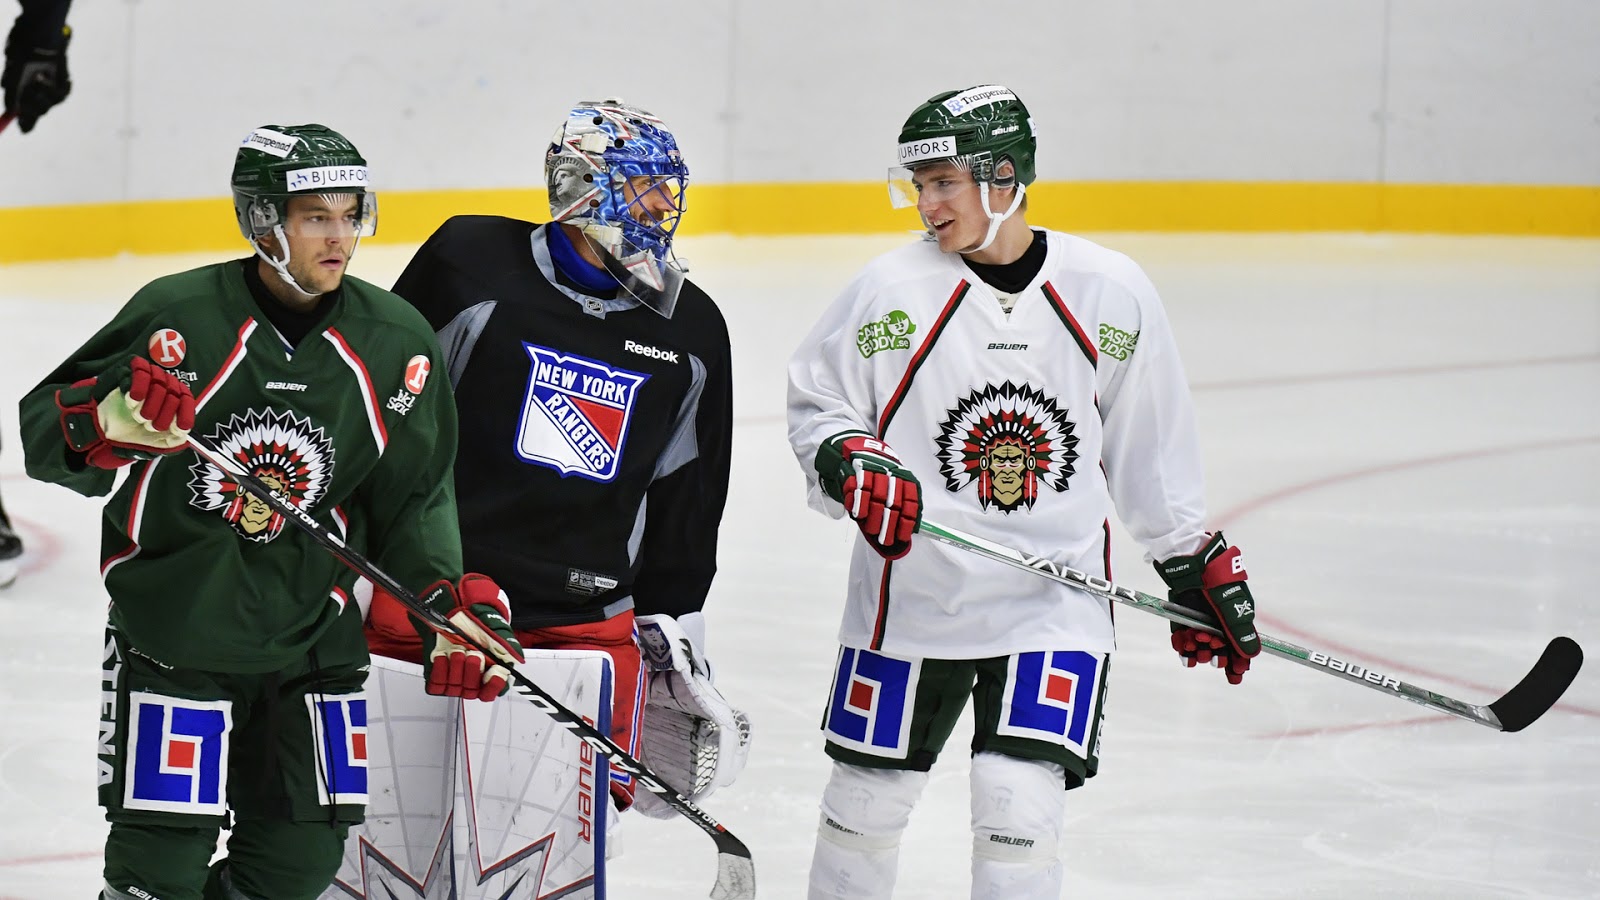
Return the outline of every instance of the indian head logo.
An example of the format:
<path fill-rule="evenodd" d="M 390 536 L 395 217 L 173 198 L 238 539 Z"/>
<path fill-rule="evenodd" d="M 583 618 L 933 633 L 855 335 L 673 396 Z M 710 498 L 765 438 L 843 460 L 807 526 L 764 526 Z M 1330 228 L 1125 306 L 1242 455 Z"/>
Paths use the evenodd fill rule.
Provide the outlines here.
<path fill-rule="evenodd" d="M 210 443 L 293 505 L 307 510 L 326 492 L 334 466 L 332 442 L 322 429 L 289 412 L 251 410 L 242 417 L 236 414 L 215 428 L 209 438 Z M 191 467 L 191 505 L 206 511 L 218 511 L 240 536 L 253 541 L 268 542 L 280 535 L 285 520 L 220 469 L 201 459 Z"/>
<path fill-rule="evenodd" d="M 990 385 L 973 392 L 950 411 L 936 440 L 938 455 L 948 491 L 957 492 L 976 482 L 979 506 L 986 511 L 992 506 L 1007 513 L 1024 506 L 1031 509 L 1037 500 L 1041 484 L 1059 492 L 1065 491 L 1077 460 L 1075 425 L 1066 419 L 1066 411 L 1036 389 L 1007 382 L 998 386 Z"/>

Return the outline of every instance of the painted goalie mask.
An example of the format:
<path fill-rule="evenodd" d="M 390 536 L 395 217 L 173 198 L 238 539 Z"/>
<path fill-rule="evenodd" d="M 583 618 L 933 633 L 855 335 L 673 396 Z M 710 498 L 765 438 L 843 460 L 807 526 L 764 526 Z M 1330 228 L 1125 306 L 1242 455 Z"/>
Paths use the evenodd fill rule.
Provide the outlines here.
<path fill-rule="evenodd" d="M 674 256 L 671 245 L 684 211 L 689 173 L 671 131 L 653 114 L 615 99 L 579 102 L 554 134 L 546 154 L 545 169 L 553 221 L 577 225 L 597 249 L 604 266 L 628 294 L 667 318 L 672 315 L 687 267 Z"/>

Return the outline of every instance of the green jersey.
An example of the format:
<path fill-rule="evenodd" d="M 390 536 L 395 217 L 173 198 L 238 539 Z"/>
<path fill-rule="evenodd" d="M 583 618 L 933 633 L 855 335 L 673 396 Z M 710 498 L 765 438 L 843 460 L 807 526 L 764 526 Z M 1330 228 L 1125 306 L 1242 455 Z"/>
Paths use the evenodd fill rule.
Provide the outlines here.
<path fill-rule="evenodd" d="M 442 373 L 428 377 L 442 355 L 433 332 L 422 316 L 398 296 L 347 275 L 324 319 L 293 348 L 269 322 L 248 288 L 243 268 L 254 261 L 222 263 L 158 279 L 141 289 L 112 320 L 22 400 L 21 416 L 28 474 L 97 497 L 112 491 L 118 473 L 91 466 L 65 442 L 55 392 L 142 354 L 188 382 L 197 400 L 194 434 L 222 451 L 347 541 L 348 545 L 412 590 L 463 574 L 452 475 L 457 429 L 454 399 Z M 101 573 L 112 600 L 110 619 L 140 652 L 170 665 L 216 672 L 271 672 L 301 659 L 349 601 L 356 576 L 302 532 L 191 451 L 125 466 L 126 475 L 104 510 Z"/>

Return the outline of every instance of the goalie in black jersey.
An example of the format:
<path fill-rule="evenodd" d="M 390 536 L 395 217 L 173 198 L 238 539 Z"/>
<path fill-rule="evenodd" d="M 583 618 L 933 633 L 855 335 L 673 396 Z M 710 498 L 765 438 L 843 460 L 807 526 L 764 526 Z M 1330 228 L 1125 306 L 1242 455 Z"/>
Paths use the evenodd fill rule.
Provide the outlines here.
<path fill-rule="evenodd" d="M 715 303 L 688 279 L 671 248 L 683 212 L 688 173 L 674 137 L 658 117 L 610 98 L 576 105 L 559 126 L 544 156 L 553 223 L 541 224 L 494 216 L 454 216 L 428 239 L 393 287 L 419 309 L 438 332 L 461 419 L 456 484 L 465 559 L 471 568 L 491 574 L 512 598 L 512 626 L 526 648 L 605 650 L 616 664 L 612 739 L 693 801 L 735 778 L 747 753 L 749 724 L 712 686 L 705 658 L 703 605 L 714 574 L 717 534 L 728 490 L 731 416 L 730 348 L 726 325 Z M 369 642 L 376 653 L 419 660 L 416 633 L 396 601 L 378 594 L 368 621 Z M 618 810 L 635 803 L 632 777 L 613 771 L 611 793 Z M 669 817 L 671 809 L 646 792 L 638 797 L 641 810 Z"/>

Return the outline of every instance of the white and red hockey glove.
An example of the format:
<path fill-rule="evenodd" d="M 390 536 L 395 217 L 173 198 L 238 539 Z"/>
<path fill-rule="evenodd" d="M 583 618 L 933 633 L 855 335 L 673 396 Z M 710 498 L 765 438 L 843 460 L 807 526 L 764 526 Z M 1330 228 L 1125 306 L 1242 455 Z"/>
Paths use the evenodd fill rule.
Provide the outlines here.
<path fill-rule="evenodd" d="M 1221 625 L 1222 636 L 1176 624 L 1171 627 L 1173 648 L 1183 657 L 1186 666 L 1208 663 L 1224 670 L 1230 684 L 1239 684 L 1261 647 L 1259 637 L 1254 625 L 1255 603 L 1246 582 L 1248 577 L 1238 548 L 1229 546 L 1220 531 L 1210 535 L 1200 551 L 1192 555 L 1175 557 L 1154 565 L 1170 589 L 1169 599 L 1173 602 L 1207 614 Z"/>
<path fill-rule="evenodd" d="M 413 620 L 423 641 L 423 662 L 426 672 L 426 691 L 430 694 L 491 701 L 505 693 L 510 681 L 509 672 L 498 663 L 515 664 L 524 662 L 523 651 L 511 627 L 507 596 L 493 580 L 483 574 L 467 573 L 456 585 L 444 579 L 434 583 L 420 594 L 421 601 L 457 626 L 464 634 L 493 655 L 493 659 L 463 643 L 453 632 L 434 629 L 420 620 Z"/>
<path fill-rule="evenodd" d="M 195 420 L 195 400 L 187 384 L 170 372 L 137 355 L 94 378 L 86 379 L 55 392 L 62 430 L 67 444 L 91 465 L 105 469 L 115 469 L 137 460 L 173 453 L 183 448 Z"/>
<path fill-rule="evenodd" d="M 903 465 L 887 444 L 864 432 L 844 432 L 828 439 L 819 447 L 814 464 L 822 489 L 830 497 L 842 504 L 876 552 L 888 559 L 897 559 L 909 552 L 912 537 L 921 521 L 920 485 L 915 475 Z"/>
<path fill-rule="evenodd" d="M 640 732 L 640 759 L 667 784 L 691 801 L 700 802 L 718 788 L 733 784 L 748 759 L 751 731 L 748 715 L 732 707 L 712 682 L 711 668 L 702 651 L 705 627 L 703 613 L 694 612 L 675 618 L 669 615 L 639 616 L 636 621 L 642 660 L 649 680 Z M 632 807 L 653 818 L 672 818 L 679 814 L 649 791 L 638 790 Z"/>

